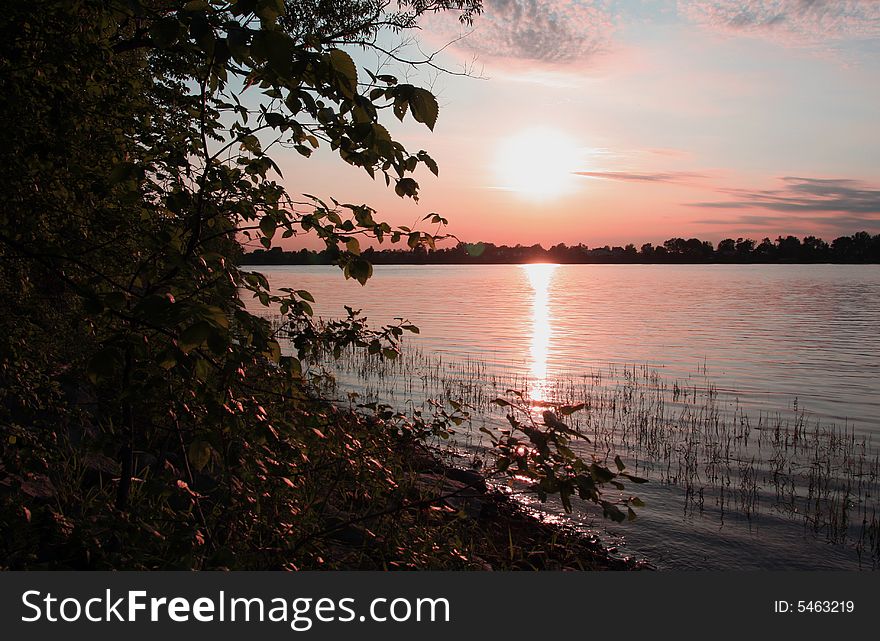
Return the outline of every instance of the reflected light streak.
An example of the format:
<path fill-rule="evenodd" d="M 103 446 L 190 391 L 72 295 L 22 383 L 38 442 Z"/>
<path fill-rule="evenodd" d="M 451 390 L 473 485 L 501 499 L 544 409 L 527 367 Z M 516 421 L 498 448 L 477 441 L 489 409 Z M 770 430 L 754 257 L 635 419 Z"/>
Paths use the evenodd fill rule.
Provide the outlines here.
<path fill-rule="evenodd" d="M 547 401 L 547 366 L 550 342 L 552 334 L 550 319 L 549 290 L 557 264 L 527 264 L 521 266 L 525 271 L 534 292 L 532 316 L 532 333 L 530 349 L 531 357 L 531 375 L 533 387 L 530 394 L 531 400 L 536 401 Z"/>

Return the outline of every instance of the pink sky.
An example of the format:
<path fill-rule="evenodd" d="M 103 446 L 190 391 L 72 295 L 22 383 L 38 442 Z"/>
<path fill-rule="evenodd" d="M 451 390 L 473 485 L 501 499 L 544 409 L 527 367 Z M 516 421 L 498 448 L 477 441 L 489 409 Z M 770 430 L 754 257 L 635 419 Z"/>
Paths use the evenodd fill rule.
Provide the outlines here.
<path fill-rule="evenodd" d="M 815 234 L 829 239 L 862 230 L 880 231 L 880 2 L 775 0 L 728 1 L 646 0 L 641 2 L 520 0 L 487 0 L 471 34 L 441 55 L 440 63 L 453 70 L 476 60 L 476 77 L 416 75 L 412 81 L 432 82 L 442 108 L 434 133 L 415 123 L 385 123 L 411 151 L 426 149 L 440 163 L 440 177 L 420 172 L 421 200 L 413 204 L 324 150 L 307 160 L 292 154 L 279 159 L 290 192 L 304 192 L 374 206 L 383 220 L 408 226 L 432 211 L 450 219 L 449 231 L 463 240 L 515 244 L 613 244 L 659 242 L 676 235 L 709 239 Z M 456 21 L 430 18 L 419 37 L 421 50 L 437 49 L 460 33 Z M 376 70 L 376 56 L 352 51 L 359 65 Z M 291 238 L 283 247 L 300 248 L 304 242 Z"/>

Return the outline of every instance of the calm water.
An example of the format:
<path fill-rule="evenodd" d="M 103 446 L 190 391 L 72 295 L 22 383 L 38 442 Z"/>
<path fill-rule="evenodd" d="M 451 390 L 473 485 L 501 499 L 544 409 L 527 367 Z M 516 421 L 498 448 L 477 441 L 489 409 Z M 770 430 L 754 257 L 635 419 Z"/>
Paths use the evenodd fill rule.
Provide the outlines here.
<path fill-rule="evenodd" d="M 372 323 L 383 324 L 402 316 L 420 327 L 422 333 L 407 344 L 419 356 L 371 381 L 368 367 L 347 381 L 350 387 L 366 386 L 379 396 L 401 401 L 408 395 L 444 393 L 455 397 L 455 383 L 476 399 L 475 386 L 483 385 L 488 398 L 512 382 L 535 398 L 565 401 L 588 400 L 597 407 L 579 426 L 601 436 L 653 482 L 635 490 L 647 503 L 636 523 L 609 526 L 586 505 L 568 518 L 620 547 L 622 553 L 645 557 L 662 568 L 868 568 L 877 566 L 877 444 L 880 440 L 880 269 L 876 266 L 787 266 L 499 265 L 495 266 L 378 266 L 367 287 L 345 280 L 336 268 L 311 266 L 261 267 L 273 286 L 307 289 L 318 299 L 315 313 L 325 318 L 343 316 L 343 304 L 362 309 Z M 504 419 L 486 408 L 475 420 L 493 423 Z M 479 439 L 460 436 L 465 446 L 480 449 Z M 422 377 L 420 386 L 405 380 Z M 551 503 L 542 508 L 559 513 Z"/>

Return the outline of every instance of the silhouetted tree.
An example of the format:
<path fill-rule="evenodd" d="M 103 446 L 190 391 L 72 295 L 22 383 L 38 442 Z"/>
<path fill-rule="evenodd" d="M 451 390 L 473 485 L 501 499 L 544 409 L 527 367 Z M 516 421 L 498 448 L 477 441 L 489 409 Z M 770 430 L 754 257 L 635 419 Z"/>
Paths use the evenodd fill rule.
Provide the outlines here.
<path fill-rule="evenodd" d="M 736 248 L 735 246 L 737 257 L 741 260 L 747 260 L 751 257 L 756 245 L 755 241 L 751 239 L 738 238 L 736 242 Z"/>
<path fill-rule="evenodd" d="M 802 258 L 802 248 L 800 240 L 796 237 L 790 235 L 785 237 L 779 236 L 776 242 L 776 254 L 779 260 L 786 262 L 794 262 Z"/>
<path fill-rule="evenodd" d="M 803 239 L 802 248 L 802 255 L 804 259 L 810 262 L 820 262 L 829 258 L 829 245 L 821 239 L 814 236 L 808 236 Z"/>
<path fill-rule="evenodd" d="M 725 239 L 720 241 L 717 248 L 717 252 L 720 257 L 729 258 L 735 257 L 736 253 L 736 242 L 732 239 Z"/>

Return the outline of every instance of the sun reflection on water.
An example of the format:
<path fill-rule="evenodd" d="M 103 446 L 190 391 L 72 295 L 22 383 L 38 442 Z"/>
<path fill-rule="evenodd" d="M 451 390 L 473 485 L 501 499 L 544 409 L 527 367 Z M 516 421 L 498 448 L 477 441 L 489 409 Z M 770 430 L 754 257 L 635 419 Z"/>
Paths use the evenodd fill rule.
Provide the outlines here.
<path fill-rule="evenodd" d="M 532 311 L 532 332 L 530 349 L 531 359 L 531 366 L 530 371 L 533 385 L 530 391 L 530 397 L 532 401 L 547 401 L 547 365 L 552 331 L 550 319 L 549 289 L 553 279 L 554 273 L 558 265 L 552 264 L 527 264 L 521 266 L 525 271 L 534 292 Z"/>

